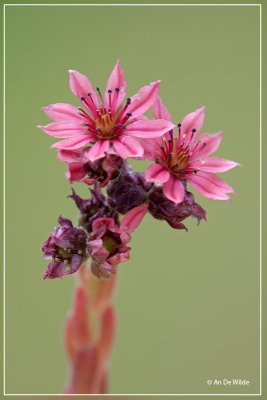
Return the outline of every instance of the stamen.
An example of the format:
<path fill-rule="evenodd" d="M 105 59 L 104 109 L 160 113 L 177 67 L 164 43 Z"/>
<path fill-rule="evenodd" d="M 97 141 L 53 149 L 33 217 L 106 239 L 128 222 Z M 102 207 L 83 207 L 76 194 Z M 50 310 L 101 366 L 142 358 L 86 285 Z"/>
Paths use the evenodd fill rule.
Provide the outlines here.
<path fill-rule="evenodd" d="M 178 125 L 177 123 L 178 131 L 178 135 L 180 138 L 181 130 L 181 123 L 179 123 Z"/>
<path fill-rule="evenodd" d="M 109 89 L 108 91 L 109 99 L 109 111 L 111 114 L 111 96 L 112 90 Z"/>
<path fill-rule="evenodd" d="M 98 105 L 96 105 L 94 101 L 90 92 L 88 94 L 89 99 L 91 102 L 94 110 L 97 109 Z"/>
<path fill-rule="evenodd" d="M 127 108 L 130 104 L 131 103 L 131 99 L 129 98 L 127 98 L 126 103 L 122 109 L 120 113 L 117 118 L 117 120 L 120 120 L 124 114 Z M 130 114 L 131 113 L 127 113 L 126 115 Z M 129 115 L 130 116 L 133 114 Z"/>
<path fill-rule="evenodd" d="M 196 129 L 192 129 L 191 133 L 192 131 L 191 136 L 189 142 L 191 142 L 194 136 L 194 134 L 196 131 Z"/>
<path fill-rule="evenodd" d="M 119 88 L 115 88 L 115 95 L 113 99 L 112 110 L 112 111 L 114 114 L 117 110 L 118 104 L 118 100 Z"/>
<path fill-rule="evenodd" d="M 102 95 L 100 91 L 100 88 L 98 87 L 96 87 L 96 89 L 98 93 L 100 99 L 102 111 L 102 114 L 107 112 L 105 106 L 104 101 Z"/>
<path fill-rule="evenodd" d="M 81 107 L 78 107 L 78 114 L 82 116 L 87 119 L 90 124 L 88 124 L 92 127 L 90 128 L 94 128 L 94 121 L 89 114 L 84 111 Z"/>
<path fill-rule="evenodd" d="M 91 100 L 93 107 L 93 109 L 91 108 L 88 102 L 85 98 L 86 97 L 81 97 L 81 99 L 88 107 L 92 112 L 93 113 L 96 108 L 96 106 L 91 96 L 91 95 L 90 93 L 90 97 L 88 93 L 88 95 L 90 100 Z M 94 116 L 95 118 L 95 115 Z"/>
<path fill-rule="evenodd" d="M 128 120 L 132 115 L 132 113 L 126 113 L 126 115 L 121 121 L 120 120 L 121 124 L 125 124 L 126 120 L 127 122 Z"/>

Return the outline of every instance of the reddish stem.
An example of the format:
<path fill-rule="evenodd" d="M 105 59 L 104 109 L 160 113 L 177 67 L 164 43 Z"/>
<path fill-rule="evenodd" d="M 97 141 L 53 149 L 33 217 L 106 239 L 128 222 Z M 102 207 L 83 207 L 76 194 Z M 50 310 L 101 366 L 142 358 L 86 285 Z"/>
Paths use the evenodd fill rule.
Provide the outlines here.
<path fill-rule="evenodd" d="M 109 362 L 110 354 L 113 346 L 116 329 L 116 318 L 113 300 L 118 274 L 107 280 L 99 280 L 92 275 L 90 271 L 90 266 L 88 263 L 81 266 L 79 270 L 77 284 L 74 295 L 73 304 L 64 329 L 64 341 L 69 363 L 69 380 L 63 393 L 72 394 L 107 394 L 107 389 Z"/>

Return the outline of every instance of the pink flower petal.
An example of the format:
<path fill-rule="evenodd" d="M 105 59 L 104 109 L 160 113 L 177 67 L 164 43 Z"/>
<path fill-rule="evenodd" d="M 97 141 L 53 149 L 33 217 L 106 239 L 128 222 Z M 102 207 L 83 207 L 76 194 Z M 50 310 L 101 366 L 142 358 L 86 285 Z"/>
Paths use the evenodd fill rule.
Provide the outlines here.
<path fill-rule="evenodd" d="M 109 255 L 109 251 L 103 246 L 103 244 L 98 248 L 98 244 L 94 245 L 96 244 L 93 242 L 97 242 L 101 240 L 102 244 L 103 243 L 102 240 L 101 239 L 97 239 L 94 241 L 92 241 L 89 243 L 88 248 L 90 250 L 90 254 L 92 254 L 97 262 L 101 264 L 104 263 L 107 259 Z"/>
<path fill-rule="evenodd" d="M 156 181 L 162 183 L 167 182 L 170 178 L 170 173 L 161 165 L 157 164 L 153 164 L 149 166 L 145 172 L 145 179 L 149 181 Z"/>
<path fill-rule="evenodd" d="M 158 96 L 154 103 L 153 110 L 153 115 L 155 118 L 156 119 L 164 119 L 171 122 L 172 120 L 171 116 L 167 109 L 163 104 L 161 98 Z"/>
<path fill-rule="evenodd" d="M 165 196 L 176 204 L 178 204 L 182 202 L 184 198 L 185 194 L 185 189 L 183 183 L 177 178 L 172 175 L 170 175 L 170 179 L 166 182 L 163 185 L 163 192 Z"/>
<path fill-rule="evenodd" d="M 205 111 L 205 107 L 203 107 L 199 109 L 187 115 L 186 115 L 181 124 L 181 136 L 186 135 L 186 137 L 184 140 L 184 145 L 187 146 L 199 133 L 202 127 L 204 121 Z M 195 129 L 196 131 L 193 135 L 192 133 L 192 129 Z"/>
<path fill-rule="evenodd" d="M 125 214 L 120 225 L 120 228 L 126 228 L 126 229 L 128 233 L 132 233 L 139 225 L 147 212 L 148 206 L 149 205 L 145 204 L 134 208 Z"/>
<path fill-rule="evenodd" d="M 71 184 L 74 182 L 78 182 L 82 180 L 86 174 L 86 173 L 83 167 L 84 167 L 84 164 L 79 162 L 70 162 L 72 163 L 68 164 L 66 175 L 66 177 Z"/>
<path fill-rule="evenodd" d="M 89 135 L 77 135 L 77 136 L 70 138 L 64 140 L 56 143 L 51 146 L 51 148 L 57 148 L 69 150 L 74 150 L 78 149 L 82 147 L 88 143 L 92 140 L 92 137 Z"/>
<path fill-rule="evenodd" d="M 92 115 L 95 115 L 95 111 L 98 106 L 98 98 L 92 85 L 89 79 L 84 75 L 74 70 L 69 70 L 70 77 L 69 84 L 70 88 L 74 95 L 78 97 L 84 107 L 87 108 Z M 88 96 L 88 93 L 91 93 L 91 97 L 95 106 L 92 103 Z M 82 100 L 81 99 L 83 96 L 86 100 L 87 104 Z"/>
<path fill-rule="evenodd" d="M 162 81 L 158 80 L 160 81 L 152 82 L 149 86 L 145 86 L 141 88 L 137 94 L 131 97 L 131 103 L 128 108 L 127 112 L 131 113 L 133 117 L 135 117 L 139 116 L 144 113 L 152 106 L 156 99 L 158 95 L 159 87 L 159 83 Z"/>
<path fill-rule="evenodd" d="M 176 126 L 175 125 L 168 121 L 161 119 L 157 119 L 159 120 L 140 120 L 128 125 L 126 128 L 126 133 L 129 135 L 142 138 L 153 138 L 161 136 L 165 133 L 174 128 Z"/>
<path fill-rule="evenodd" d="M 108 258 L 108 262 L 112 265 L 117 265 L 124 262 L 128 261 L 129 257 L 129 255 L 131 248 L 129 247 L 124 247 L 121 252 L 117 252 L 114 256 Z"/>
<path fill-rule="evenodd" d="M 63 162 L 69 163 L 74 162 L 81 162 L 86 163 L 87 159 L 87 157 L 85 160 L 85 149 L 79 149 L 74 151 L 61 149 L 61 150 L 58 151 L 58 158 Z"/>
<path fill-rule="evenodd" d="M 210 199 L 215 200 L 219 199 L 224 200 L 231 200 L 229 196 L 225 193 L 234 193 L 235 195 L 234 189 L 220 178 L 215 175 L 205 172 L 199 172 L 196 174 L 188 177 L 188 182 L 202 195 Z"/>
<path fill-rule="evenodd" d="M 46 133 L 56 138 L 63 138 L 72 137 L 78 135 L 84 135 L 85 131 L 84 127 L 80 124 L 76 122 L 56 122 L 43 126 L 38 126 L 36 127 L 40 128 Z"/>
<path fill-rule="evenodd" d="M 83 120 L 83 118 L 78 112 L 78 108 L 72 105 L 63 103 L 58 103 L 56 104 L 52 104 L 48 106 L 44 107 L 42 107 L 42 110 L 47 114 L 50 119 L 55 121 L 58 122 L 70 120 L 74 120 L 79 121 Z"/>
<path fill-rule="evenodd" d="M 142 158 L 144 160 L 149 160 L 153 161 L 160 155 L 161 151 L 160 146 L 162 145 L 162 141 L 161 137 L 157 137 L 159 138 L 154 138 L 146 139 L 140 138 L 138 139 L 144 150 L 144 152 Z"/>
<path fill-rule="evenodd" d="M 215 135 L 211 135 L 206 133 L 201 135 L 197 138 L 197 142 L 201 142 L 197 145 L 196 150 L 192 149 L 192 155 L 189 159 L 193 160 L 207 156 L 211 154 L 217 150 L 220 144 L 222 137 L 223 132 L 222 131 Z"/>
<path fill-rule="evenodd" d="M 111 230 L 115 225 L 114 219 L 110 218 L 108 218 L 102 217 L 104 218 L 99 218 L 93 221 L 92 228 L 94 232 L 99 230 L 101 227 L 105 228 L 105 233 L 107 230 Z"/>
<path fill-rule="evenodd" d="M 143 148 L 140 143 L 136 139 L 129 137 L 124 136 L 120 139 L 113 140 L 113 145 L 117 153 L 121 158 L 125 159 L 129 157 L 129 158 L 138 157 L 142 157 L 144 151 Z"/>
<path fill-rule="evenodd" d="M 217 157 L 207 157 L 200 160 L 198 160 L 190 164 L 191 166 L 192 167 L 199 168 L 204 172 L 209 172 L 218 173 L 227 171 L 237 166 L 240 166 L 240 164 L 229 160 Z"/>
<path fill-rule="evenodd" d="M 127 83 L 124 76 L 122 68 L 121 68 L 119 60 L 118 60 L 108 80 L 106 88 L 105 97 L 105 105 L 109 104 L 109 97 L 108 90 L 112 90 L 112 99 L 116 99 L 117 97 L 116 104 L 113 104 L 114 108 L 116 109 L 119 107 L 125 96 L 127 91 Z M 119 89 L 118 96 L 114 96 L 114 92 L 117 87 Z"/>
<path fill-rule="evenodd" d="M 88 152 L 88 160 L 92 162 L 93 162 L 98 159 L 105 157 L 106 153 L 107 151 L 108 153 L 109 145 L 109 141 L 107 140 L 100 140 L 96 142 Z"/>

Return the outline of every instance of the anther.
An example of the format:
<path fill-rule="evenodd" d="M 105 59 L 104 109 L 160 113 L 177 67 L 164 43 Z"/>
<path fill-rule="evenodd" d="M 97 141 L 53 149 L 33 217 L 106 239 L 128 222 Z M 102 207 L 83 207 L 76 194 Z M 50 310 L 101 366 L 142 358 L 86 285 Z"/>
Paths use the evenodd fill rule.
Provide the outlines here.
<path fill-rule="evenodd" d="M 176 169 L 178 167 L 178 163 L 176 163 L 175 165 Z"/>
<path fill-rule="evenodd" d="M 206 146 L 206 142 L 204 142 L 202 146 L 205 147 Z"/>
<path fill-rule="evenodd" d="M 109 88 L 108 93 L 112 93 L 112 89 L 111 91 Z"/>
<path fill-rule="evenodd" d="M 177 127 L 180 128 L 181 127 L 181 123 L 177 124 Z"/>
<path fill-rule="evenodd" d="M 196 131 L 195 127 L 194 129 L 193 127 L 192 132 L 195 133 Z"/>
<path fill-rule="evenodd" d="M 85 101 L 85 97 L 81 97 L 81 100 L 84 101 Z"/>
<path fill-rule="evenodd" d="M 131 117 L 132 115 L 132 113 L 126 113 L 126 116 Z"/>
<path fill-rule="evenodd" d="M 131 102 L 131 98 L 127 98 L 126 103 L 129 105 Z"/>
<path fill-rule="evenodd" d="M 196 170 L 194 170 L 193 173 L 195 174 L 199 171 Z"/>
<path fill-rule="evenodd" d="M 92 96 L 91 95 L 90 91 L 88 94 L 88 97 Z"/>
<path fill-rule="evenodd" d="M 119 88 L 115 88 L 115 91 L 118 92 L 119 92 Z"/>
<path fill-rule="evenodd" d="M 96 89 L 99 93 L 100 90 L 99 87 L 96 87 Z"/>
<path fill-rule="evenodd" d="M 164 150 L 164 147 L 162 146 L 159 148 L 162 150 Z"/>

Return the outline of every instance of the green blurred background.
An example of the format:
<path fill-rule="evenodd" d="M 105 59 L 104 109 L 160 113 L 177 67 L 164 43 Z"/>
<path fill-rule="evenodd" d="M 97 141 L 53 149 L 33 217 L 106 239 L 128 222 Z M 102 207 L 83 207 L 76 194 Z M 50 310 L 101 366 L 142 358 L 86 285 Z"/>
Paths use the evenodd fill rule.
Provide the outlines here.
<path fill-rule="evenodd" d="M 48 150 L 54 140 L 35 126 L 50 122 L 39 107 L 57 102 L 79 103 L 68 88 L 68 69 L 76 69 L 90 77 L 94 85 L 103 88 L 118 57 L 128 80 L 128 94 L 132 96 L 142 85 L 161 78 L 161 96 L 177 124 L 187 113 L 206 105 L 205 132 L 213 133 L 223 129 L 224 137 L 217 155 L 240 162 L 243 166 L 224 174 L 224 179 L 235 188 L 238 196 L 233 196 L 233 203 L 207 200 L 196 193 L 196 199 L 207 211 L 208 221 L 197 226 L 195 220 L 188 221 L 189 232 L 177 231 L 147 215 L 143 223 L 133 236 L 131 260 L 121 266 L 120 282 L 116 297 L 116 303 L 119 320 L 118 335 L 111 363 L 110 393 L 259 393 L 259 7 L 45 7 L 17 7 L 6 8 L 6 290 L 6 393 L 60 393 L 67 375 L 66 362 L 61 339 L 64 322 L 71 303 L 74 285 L 73 277 L 43 282 L 42 274 L 47 262 L 42 259 L 41 244 L 55 225 L 59 214 L 76 219 L 77 211 L 71 200 L 66 198 L 70 191 L 70 186 L 64 176 L 66 165 L 58 161 L 55 150 Z M 251 385 L 243 387 L 207 386 L 206 380 L 215 379 L 248 379 Z M 82 195 L 87 196 L 87 189 L 78 183 L 75 188 Z M 134 162 L 136 168 L 143 170 L 146 163 Z"/>

